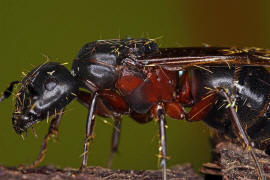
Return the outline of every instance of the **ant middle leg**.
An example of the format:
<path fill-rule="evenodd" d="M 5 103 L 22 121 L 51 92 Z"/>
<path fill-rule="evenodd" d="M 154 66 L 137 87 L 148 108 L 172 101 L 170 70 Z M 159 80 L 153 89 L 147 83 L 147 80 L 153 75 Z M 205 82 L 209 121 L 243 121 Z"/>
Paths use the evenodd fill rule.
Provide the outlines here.
<path fill-rule="evenodd" d="M 159 136 L 160 140 L 159 153 L 160 153 L 158 157 L 159 157 L 160 161 L 160 166 L 162 169 L 162 180 L 166 180 L 167 178 L 167 162 L 166 162 L 168 158 L 167 155 L 166 135 L 166 126 L 165 111 L 162 105 L 163 104 L 158 104 L 158 105 L 153 107 L 153 112 L 157 118 L 159 123 Z"/>

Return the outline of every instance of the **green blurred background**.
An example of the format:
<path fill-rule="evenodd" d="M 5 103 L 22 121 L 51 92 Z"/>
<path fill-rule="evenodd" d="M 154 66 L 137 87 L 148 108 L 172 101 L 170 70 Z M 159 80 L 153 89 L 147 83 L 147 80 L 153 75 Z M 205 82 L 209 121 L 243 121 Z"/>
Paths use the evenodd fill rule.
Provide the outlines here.
<path fill-rule="evenodd" d="M 86 43 L 94 40 L 131 37 L 138 38 L 159 38 L 158 43 L 163 47 L 188 46 L 200 46 L 207 44 L 214 46 L 254 46 L 270 48 L 269 32 L 270 28 L 270 2 L 265 0 L 252 3 L 245 1 L 164 1 L 160 0 L 114 1 L 101 1 L 79 0 L 75 1 L 53 0 L 40 1 L 32 0 L 0 0 L 0 91 L 4 90 L 12 80 L 17 80 L 22 78 L 21 72 L 26 72 L 45 61 L 44 55 L 49 56 L 52 61 L 63 62 L 70 62 L 69 67 L 78 50 Z M 143 125 L 139 124 L 126 117 L 123 122 L 119 152 L 114 159 L 112 168 L 130 169 L 154 169 L 158 167 L 156 154 L 158 153 L 158 125 L 153 122 Z M 202 123 L 190 123 L 169 119 L 167 132 L 168 146 L 168 153 L 170 157 L 169 166 L 180 163 L 191 162 L 197 170 L 202 163 L 210 160 L 209 129 Z M 60 137 L 57 143 L 50 142 L 47 155 L 42 165 L 52 164 L 62 167 L 79 167 L 81 160 L 80 155 L 82 151 L 87 112 L 79 103 L 74 101 L 68 106 L 60 127 Z M 0 104 L 0 164 L 7 165 L 29 164 L 37 157 L 43 137 L 47 131 L 48 124 L 43 122 L 35 126 L 38 135 L 36 139 L 30 131 L 24 140 L 13 131 L 11 124 L 11 117 L 14 107 L 14 100 L 10 99 Z M 90 151 L 88 165 L 94 165 L 105 166 L 110 150 L 112 125 L 104 123 L 102 118 L 98 118 L 95 129 L 95 139 Z"/>

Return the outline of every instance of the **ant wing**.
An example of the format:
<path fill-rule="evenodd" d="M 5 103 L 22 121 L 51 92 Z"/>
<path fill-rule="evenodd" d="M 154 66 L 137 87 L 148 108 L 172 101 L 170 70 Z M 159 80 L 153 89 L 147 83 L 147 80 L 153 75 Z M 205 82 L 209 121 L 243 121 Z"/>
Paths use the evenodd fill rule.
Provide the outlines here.
<path fill-rule="evenodd" d="M 149 67 L 154 66 L 159 66 L 165 69 L 172 70 L 182 70 L 190 67 L 203 66 L 226 66 L 235 65 L 258 66 L 270 66 L 270 50 L 259 48 L 233 48 L 211 47 L 191 47 L 189 48 L 160 48 L 158 52 L 154 54 L 149 55 L 137 60 L 140 65 Z"/>

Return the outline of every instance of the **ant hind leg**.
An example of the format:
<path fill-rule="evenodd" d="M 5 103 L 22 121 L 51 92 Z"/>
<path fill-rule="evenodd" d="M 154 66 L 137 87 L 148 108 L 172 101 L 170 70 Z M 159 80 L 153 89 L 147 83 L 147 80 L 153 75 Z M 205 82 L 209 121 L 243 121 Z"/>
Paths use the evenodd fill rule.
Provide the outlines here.
<path fill-rule="evenodd" d="M 246 133 L 242 127 L 242 126 L 239 119 L 235 109 L 232 105 L 233 104 L 229 96 L 226 92 L 226 91 L 222 89 L 218 91 L 220 92 L 219 93 L 223 95 L 228 103 L 229 105 L 229 111 L 231 115 L 232 125 L 233 125 L 237 135 L 240 138 L 245 149 L 247 149 L 249 153 L 253 159 L 255 163 L 260 179 L 265 180 L 265 178 L 263 174 L 263 170 L 262 170 L 261 166 L 258 161 L 255 153 L 253 150 L 252 146 L 246 134 Z"/>

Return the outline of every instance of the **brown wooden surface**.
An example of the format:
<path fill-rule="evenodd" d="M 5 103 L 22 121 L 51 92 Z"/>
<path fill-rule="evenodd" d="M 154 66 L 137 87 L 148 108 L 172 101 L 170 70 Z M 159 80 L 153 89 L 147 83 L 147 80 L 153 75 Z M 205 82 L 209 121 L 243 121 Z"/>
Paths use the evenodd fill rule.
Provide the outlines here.
<path fill-rule="evenodd" d="M 219 176 L 226 180 L 227 179 L 258 179 L 258 174 L 255 165 L 254 161 L 246 150 L 245 150 L 240 146 L 224 141 L 225 142 L 218 143 L 213 151 L 213 162 L 204 164 L 200 171 L 204 174 Z M 255 152 L 265 174 L 264 174 L 267 179 L 270 179 L 270 157 L 262 151 L 254 149 Z"/>
<path fill-rule="evenodd" d="M 131 179 L 135 179 L 152 180 L 161 179 L 161 170 L 148 170 L 144 171 L 132 170 L 112 170 L 100 167 L 90 167 L 86 168 L 83 172 L 79 173 L 78 169 L 65 168 L 67 169 L 59 169 L 53 166 L 48 166 L 40 167 L 32 169 L 24 170 L 19 170 L 16 168 L 9 168 L 0 166 L 0 180 L 15 180 L 19 179 L 30 180 L 45 180 L 49 179 L 58 180 L 94 180 L 96 179 L 101 180 L 105 179 L 116 180 Z M 201 180 L 204 178 L 194 172 L 192 166 L 189 164 L 185 164 L 181 166 L 176 166 L 168 170 L 168 178 L 176 180 Z"/>
<path fill-rule="evenodd" d="M 61 169 L 51 166 L 47 166 L 24 170 L 20 170 L 14 167 L 8 167 L 0 166 L 0 180 L 14 180 L 18 179 L 35 180 L 44 180 L 48 179 L 59 180 L 71 180 L 76 179 L 80 180 L 105 179 L 115 180 L 132 179 L 139 179 L 148 180 L 161 179 L 161 170 L 113 170 L 100 167 L 88 167 L 81 173 L 76 169 L 69 168 Z M 200 168 L 201 173 L 205 175 L 205 179 L 245 179 L 249 180 L 254 179 L 258 179 L 258 174 L 256 170 L 254 162 L 247 151 L 240 146 L 231 143 L 226 141 L 218 143 L 213 150 L 213 162 L 204 163 L 201 169 Z M 168 174 L 168 179 L 179 180 L 200 180 L 204 179 L 203 175 L 195 173 L 191 165 L 189 164 L 175 166 L 167 170 Z M 270 179 L 270 157 L 262 151 L 255 149 L 256 154 L 265 174 L 266 179 Z"/>

